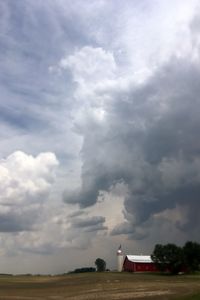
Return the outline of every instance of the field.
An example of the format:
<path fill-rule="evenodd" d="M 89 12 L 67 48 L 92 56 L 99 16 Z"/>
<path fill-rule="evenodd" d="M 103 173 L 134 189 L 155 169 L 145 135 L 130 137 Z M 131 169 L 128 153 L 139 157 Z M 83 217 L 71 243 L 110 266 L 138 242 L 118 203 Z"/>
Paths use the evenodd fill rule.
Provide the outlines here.
<path fill-rule="evenodd" d="M 150 299 L 148 300 L 157 299 L 165 300 L 170 299 L 176 299 L 195 300 L 200 299 L 200 275 L 191 276 L 182 275 L 176 276 L 163 276 L 155 274 L 140 274 L 118 273 L 107 272 L 107 273 L 72 274 L 64 276 L 0 276 L 0 300 L 34 300 L 47 299 L 58 300 L 67 299 L 71 300 L 114 299 L 119 299 L 123 300 L 132 299 Z"/>

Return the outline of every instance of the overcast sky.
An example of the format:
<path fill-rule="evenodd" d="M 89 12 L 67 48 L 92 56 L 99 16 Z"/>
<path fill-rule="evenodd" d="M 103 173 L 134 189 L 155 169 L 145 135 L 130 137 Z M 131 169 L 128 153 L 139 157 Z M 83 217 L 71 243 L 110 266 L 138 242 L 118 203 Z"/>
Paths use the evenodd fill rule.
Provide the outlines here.
<path fill-rule="evenodd" d="M 78 267 L 93 266 L 97 256 L 105 259 L 109 268 L 116 268 L 116 250 L 121 243 L 125 254 L 150 254 L 155 244 L 171 242 L 182 245 L 188 240 L 200 241 L 199 233 L 200 229 L 200 76 L 200 8 L 197 0 L 36 0 L 0 0 L 0 197 L 0 272 L 25 273 L 62 273 Z"/>

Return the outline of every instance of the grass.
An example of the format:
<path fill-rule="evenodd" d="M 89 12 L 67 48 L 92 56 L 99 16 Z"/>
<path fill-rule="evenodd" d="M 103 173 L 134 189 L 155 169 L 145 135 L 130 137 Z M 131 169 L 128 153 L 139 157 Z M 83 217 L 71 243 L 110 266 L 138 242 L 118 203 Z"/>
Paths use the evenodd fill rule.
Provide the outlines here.
<path fill-rule="evenodd" d="M 64 276 L 0 276 L 0 300 L 39 300 L 43 299 L 60 300 L 64 299 L 75 300 L 90 300 L 97 299 L 101 300 L 105 299 L 126 300 L 132 299 L 149 300 L 159 299 L 164 300 L 200 300 L 200 275 L 165 276 L 156 274 L 141 274 L 123 273 L 108 272 L 104 273 L 71 274 Z"/>
<path fill-rule="evenodd" d="M 185 297 L 181 297 L 180 299 L 180 297 L 175 299 L 178 300 L 200 300 L 200 293 L 196 293 L 198 294 L 189 295 Z"/>

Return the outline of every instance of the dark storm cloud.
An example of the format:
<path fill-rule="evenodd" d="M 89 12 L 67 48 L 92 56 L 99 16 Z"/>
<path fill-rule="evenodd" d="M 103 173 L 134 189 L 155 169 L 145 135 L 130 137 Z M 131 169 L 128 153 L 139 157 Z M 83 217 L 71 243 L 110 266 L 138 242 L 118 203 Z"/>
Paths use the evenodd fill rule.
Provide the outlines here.
<path fill-rule="evenodd" d="M 125 223 L 123 223 L 118 225 L 111 231 L 111 235 L 129 234 L 132 234 L 133 233 L 133 229 L 131 225 L 127 222 Z"/>
<path fill-rule="evenodd" d="M 108 191 L 111 185 L 122 180 L 128 187 L 129 193 L 125 200 L 125 218 L 127 222 L 114 228 L 112 234 L 130 234 L 131 230 L 133 238 L 139 238 L 146 235 L 135 227 L 141 227 L 151 220 L 154 214 L 163 212 L 167 209 L 173 209 L 178 205 L 187 207 L 187 216 L 184 227 L 188 232 L 195 226 L 199 226 L 198 213 L 199 209 L 200 159 L 200 143 L 199 139 L 200 123 L 200 103 L 199 99 L 200 91 L 200 72 L 198 64 L 173 57 L 168 63 L 160 68 L 145 84 L 133 88 L 126 92 L 112 92 L 112 101 L 105 105 L 106 116 L 102 124 L 88 124 L 81 132 L 84 138 L 82 153 L 83 164 L 82 171 L 82 188 L 76 196 L 72 197 L 65 195 L 65 201 L 71 203 L 79 203 L 82 208 L 95 204 L 101 191 L 104 190 Z"/>
<path fill-rule="evenodd" d="M 100 225 L 97 225 L 89 227 L 84 228 L 84 232 L 94 232 L 107 230 L 109 228 L 107 226 L 103 226 L 103 224 L 98 224 Z"/>
<path fill-rule="evenodd" d="M 12 215 L 1 215 L 0 218 L 0 232 L 18 232 L 26 230 L 30 230 L 30 226 L 27 226 L 27 224 L 23 224 L 23 223 L 19 217 L 19 219 L 14 216 L 14 219 Z"/>
<path fill-rule="evenodd" d="M 80 216 L 84 214 L 84 211 L 78 210 L 80 211 L 76 211 L 68 216 L 70 217 L 71 218 L 72 218 Z"/>
<path fill-rule="evenodd" d="M 0 232 L 14 232 L 29 231 L 33 230 L 33 226 L 35 222 L 37 219 L 38 209 L 37 211 L 29 209 L 31 210 L 24 212 L 23 209 L 21 211 L 18 209 L 17 213 L 14 209 L 10 211 L 12 212 L 2 214 L 1 212 L 0 215 Z"/>
<path fill-rule="evenodd" d="M 105 218 L 101 216 L 96 216 L 90 217 L 86 216 L 83 220 L 83 218 L 79 218 L 75 219 L 72 221 L 72 225 L 74 228 L 78 228 L 83 229 L 88 232 L 96 231 L 101 230 L 107 229 L 106 228 L 106 227 L 102 225 L 105 223 Z"/>
<path fill-rule="evenodd" d="M 97 173 L 93 180 L 88 173 L 88 175 L 84 174 L 86 175 L 84 180 L 83 181 L 83 189 L 79 192 L 75 192 L 69 197 L 69 193 L 64 194 L 64 197 L 68 203 L 73 204 L 79 203 L 81 207 L 86 207 L 96 203 L 96 199 L 98 198 L 100 191 L 109 188 L 109 184 L 110 182 L 106 175 L 102 177 L 98 174 Z M 100 173 L 101 171 L 101 166 L 97 166 L 97 171 L 98 169 Z M 89 185 L 91 187 L 88 187 L 88 183 Z M 91 181 L 90 182 L 90 183 L 87 182 Z"/>
<path fill-rule="evenodd" d="M 199 161 L 200 145 L 198 135 L 200 127 L 199 115 L 200 109 L 199 94 L 200 90 L 199 85 L 199 68 L 194 64 L 187 63 L 181 60 L 172 60 L 169 65 L 165 66 L 149 84 L 154 84 L 157 88 L 154 96 L 158 101 L 157 105 L 165 105 L 163 112 L 152 120 L 148 118 L 148 113 L 145 119 L 148 125 L 144 132 L 140 150 L 144 159 L 148 166 L 147 170 L 143 169 L 143 173 L 141 179 L 142 183 L 139 189 L 135 188 L 134 182 L 129 186 L 131 192 L 125 203 L 126 211 L 130 213 L 134 216 L 133 224 L 141 225 L 151 218 L 155 214 L 165 210 L 174 208 L 177 204 L 186 205 L 188 209 L 188 215 L 184 229 L 189 230 L 200 225 L 197 216 L 197 210 L 199 206 Z M 157 111 L 153 102 L 150 111 Z"/>

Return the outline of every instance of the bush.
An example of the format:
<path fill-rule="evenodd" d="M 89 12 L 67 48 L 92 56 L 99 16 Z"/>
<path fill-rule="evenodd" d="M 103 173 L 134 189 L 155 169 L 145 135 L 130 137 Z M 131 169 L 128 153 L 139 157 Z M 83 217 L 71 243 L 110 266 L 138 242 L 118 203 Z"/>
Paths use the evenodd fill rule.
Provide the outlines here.
<path fill-rule="evenodd" d="M 84 267 L 82 268 L 78 268 L 73 271 L 69 272 L 72 273 L 82 273 L 91 272 L 95 272 L 96 271 L 95 268 L 91 267 Z"/>

